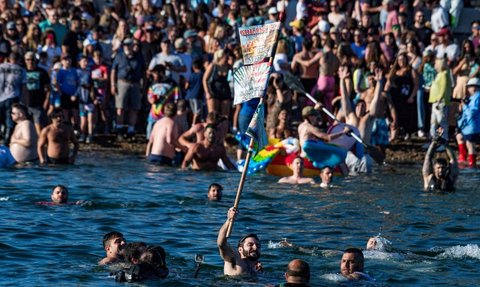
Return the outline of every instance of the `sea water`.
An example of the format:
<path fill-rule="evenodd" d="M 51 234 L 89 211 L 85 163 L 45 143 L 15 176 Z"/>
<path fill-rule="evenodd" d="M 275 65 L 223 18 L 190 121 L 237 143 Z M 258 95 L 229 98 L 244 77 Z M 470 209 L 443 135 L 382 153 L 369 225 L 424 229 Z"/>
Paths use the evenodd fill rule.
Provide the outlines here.
<path fill-rule="evenodd" d="M 335 177 L 332 190 L 324 190 L 314 186 L 278 185 L 276 177 L 261 173 L 248 176 L 240 202 L 239 213 L 229 242 L 233 247 L 244 234 L 258 233 L 262 243 L 262 261 L 265 271 L 256 279 L 247 281 L 223 277 L 223 262 L 219 256 L 216 242 L 218 230 L 225 220 L 228 208 L 233 205 L 240 174 L 235 172 L 196 172 L 148 165 L 142 157 L 98 152 L 81 152 L 76 166 L 42 167 L 35 166 L 0 171 L 0 286 L 123 286 L 111 277 L 108 269 L 96 265 L 103 256 L 102 236 L 112 230 L 122 232 L 128 241 L 143 241 L 149 244 L 159 244 L 165 248 L 170 275 L 163 281 L 145 282 L 145 286 L 263 286 L 281 283 L 289 260 L 300 257 L 311 265 L 313 286 L 328 286 L 349 285 L 338 273 L 342 250 L 348 247 L 364 248 L 369 237 L 380 234 L 393 243 L 392 253 L 366 252 L 365 271 L 377 280 L 364 286 L 479 286 L 480 242 L 479 238 L 480 214 L 479 171 L 462 170 L 454 193 L 424 193 L 420 165 L 396 165 L 378 168 L 370 175 Z M 70 189 L 69 202 L 84 200 L 82 205 L 49 206 L 34 204 L 40 201 L 49 201 L 52 187 L 57 184 L 64 184 Z M 206 196 L 208 187 L 214 181 L 225 186 L 222 202 L 209 202 Z M 196 253 L 206 256 L 198 276 L 194 278 Z M 285 240 L 292 245 L 283 244 Z"/>

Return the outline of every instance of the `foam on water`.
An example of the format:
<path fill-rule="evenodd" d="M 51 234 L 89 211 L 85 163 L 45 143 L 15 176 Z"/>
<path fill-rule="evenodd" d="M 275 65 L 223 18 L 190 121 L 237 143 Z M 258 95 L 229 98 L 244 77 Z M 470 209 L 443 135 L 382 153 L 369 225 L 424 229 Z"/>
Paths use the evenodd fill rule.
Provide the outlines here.
<path fill-rule="evenodd" d="M 344 282 L 348 281 L 345 277 L 340 274 L 336 273 L 337 274 L 331 273 L 327 274 L 325 274 L 321 276 L 322 278 L 330 281 L 339 282 Z"/>
<path fill-rule="evenodd" d="M 469 245 L 463 246 L 458 245 L 452 247 L 446 248 L 444 252 L 437 256 L 440 258 L 456 258 L 460 259 L 465 258 L 472 258 L 480 260 L 480 249 L 479 245 L 475 244 L 467 244 Z"/>
<path fill-rule="evenodd" d="M 9 201 L 9 197 L 0 197 L 0 201 Z"/>

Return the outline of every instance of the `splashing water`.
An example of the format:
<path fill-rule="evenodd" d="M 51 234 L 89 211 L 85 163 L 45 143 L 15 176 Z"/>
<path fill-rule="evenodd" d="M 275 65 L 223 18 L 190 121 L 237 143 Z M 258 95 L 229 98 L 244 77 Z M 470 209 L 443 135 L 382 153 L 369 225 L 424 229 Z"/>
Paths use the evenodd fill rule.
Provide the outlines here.
<path fill-rule="evenodd" d="M 469 244 L 465 246 L 463 246 L 457 245 L 452 247 L 446 248 L 444 252 L 437 257 L 442 258 L 455 258 L 459 259 L 464 258 L 470 258 L 479 259 L 480 261 L 480 248 L 478 245 L 474 244 Z"/>

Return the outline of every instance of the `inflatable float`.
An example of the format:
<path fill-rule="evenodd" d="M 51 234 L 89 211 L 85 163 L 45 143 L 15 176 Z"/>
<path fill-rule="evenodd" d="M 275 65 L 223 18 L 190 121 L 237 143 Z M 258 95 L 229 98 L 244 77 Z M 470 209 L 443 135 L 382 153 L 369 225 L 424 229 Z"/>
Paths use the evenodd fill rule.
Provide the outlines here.
<path fill-rule="evenodd" d="M 293 172 L 290 166 L 293 161 L 297 156 L 300 151 L 300 147 L 298 139 L 294 138 L 288 138 L 284 140 L 274 139 L 269 139 L 269 145 L 255 155 L 250 161 L 248 168 L 247 174 L 251 174 L 265 169 L 268 174 L 278 176 L 291 176 Z M 340 164 L 344 162 L 347 151 L 342 147 L 335 145 L 327 144 L 320 141 L 307 141 L 303 146 L 308 156 L 304 160 L 304 176 L 311 177 L 319 175 L 320 169 L 326 166 L 336 167 Z M 238 163 L 238 170 L 242 173 L 244 166 L 244 161 Z M 342 175 L 340 168 L 334 168 L 335 175 Z"/>

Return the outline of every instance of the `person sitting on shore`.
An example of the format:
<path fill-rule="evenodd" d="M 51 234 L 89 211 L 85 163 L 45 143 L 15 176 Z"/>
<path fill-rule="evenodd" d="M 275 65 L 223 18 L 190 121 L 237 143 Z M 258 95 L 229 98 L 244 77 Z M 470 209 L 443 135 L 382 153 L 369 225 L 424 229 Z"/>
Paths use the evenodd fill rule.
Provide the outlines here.
<path fill-rule="evenodd" d="M 333 169 L 329 166 L 325 166 L 327 167 L 322 168 L 320 172 L 320 177 L 321 181 L 320 186 L 322 188 L 330 188 L 332 187 L 331 182 L 332 184 L 333 174 Z"/>
<path fill-rule="evenodd" d="M 37 135 L 35 127 L 33 123 L 29 118 L 28 110 L 26 106 L 17 102 L 12 105 L 12 111 L 11 113 L 12 119 L 16 124 L 10 142 L 9 151 L 16 163 L 22 163 L 34 161 L 38 159 L 37 148 L 38 135 Z"/>
<path fill-rule="evenodd" d="M 37 150 L 41 165 L 42 164 L 74 164 L 79 148 L 79 144 L 72 127 L 62 122 L 64 118 L 63 111 L 59 108 L 55 108 L 50 116 L 52 123 L 43 129 L 38 140 Z M 69 144 L 72 143 L 74 147 L 71 155 Z M 47 149 L 45 153 L 45 146 L 47 146 Z"/>
<path fill-rule="evenodd" d="M 361 250 L 357 248 L 349 248 L 344 251 L 340 264 L 340 269 L 341 273 L 346 279 L 351 280 L 367 280 L 369 281 L 374 279 L 364 272 L 364 258 L 363 254 Z"/>
<path fill-rule="evenodd" d="M 175 147 L 180 147 L 178 140 L 178 128 L 174 119 L 177 111 L 174 103 L 166 103 L 164 110 L 164 117 L 156 122 L 151 133 L 149 141 L 146 148 L 146 154 L 148 162 L 163 165 L 172 166 L 176 154 Z"/>
<path fill-rule="evenodd" d="M 209 187 L 208 192 L 208 199 L 211 201 L 220 201 L 223 195 L 223 193 L 222 195 L 223 188 L 220 184 L 216 183 L 212 183 Z"/>
<path fill-rule="evenodd" d="M 443 132 L 443 128 L 439 128 L 427 151 L 422 170 L 424 182 L 424 191 L 452 191 L 455 189 L 455 185 L 458 175 L 458 163 L 455 154 L 446 141 L 442 136 Z M 433 154 L 437 148 L 442 145 L 445 145 L 445 150 L 449 159 L 448 161 L 443 158 L 437 158 L 433 164 L 432 160 Z"/>
<path fill-rule="evenodd" d="M 120 253 L 125 248 L 126 242 L 122 233 L 113 231 L 108 233 L 104 235 L 103 240 L 103 246 L 106 252 L 106 257 L 101 260 L 98 264 L 101 265 L 105 265 L 110 264 L 119 263 L 123 261 L 123 259 Z"/>
<path fill-rule="evenodd" d="M 310 286 L 309 282 L 310 280 L 310 268 L 308 263 L 302 260 L 298 259 L 293 259 L 288 265 L 285 275 L 286 282 L 278 285 L 275 287 L 306 287 Z"/>
<path fill-rule="evenodd" d="M 235 251 L 227 242 L 227 232 L 228 226 L 235 218 L 238 213 L 236 209 L 233 207 L 228 210 L 227 219 L 219 231 L 217 241 L 220 255 L 224 261 L 224 275 L 235 276 L 255 276 L 259 272 L 263 270 L 259 259 L 261 255 L 261 246 L 260 241 L 257 235 L 252 233 L 244 236 L 239 242 Z"/>
<path fill-rule="evenodd" d="M 216 141 L 216 128 L 212 125 L 207 125 L 204 131 L 204 140 L 195 144 L 189 148 L 187 153 L 182 164 L 182 169 L 186 169 L 191 163 L 191 168 L 195 170 L 216 170 L 217 166 L 218 160 L 221 159 L 224 165 L 229 169 L 236 169 L 234 165 L 230 161 L 226 153 L 225 147 L 221 144 Z"/>
<path fill-rule="evenodd" d="M 304 162 L 302 157 L 298 156 L 293 160 L 293 161 L 290 166 L 293 172 L 293 176 L 284 177 L 279 180 L 278 183 L 299 184 L 313 184 L 315 183 L 314 179 L 310 178 L 303 177 Z"/>

